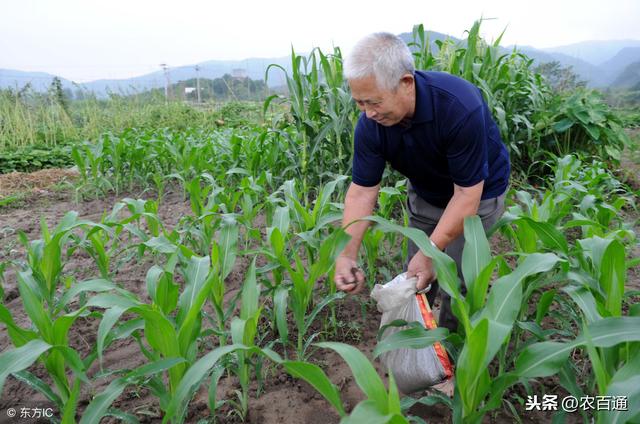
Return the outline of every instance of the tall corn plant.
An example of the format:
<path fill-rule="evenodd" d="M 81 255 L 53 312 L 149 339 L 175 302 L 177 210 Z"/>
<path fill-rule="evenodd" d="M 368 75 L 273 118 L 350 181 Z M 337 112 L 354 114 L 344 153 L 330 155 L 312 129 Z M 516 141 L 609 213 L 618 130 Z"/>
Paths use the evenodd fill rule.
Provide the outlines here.
<path fill-rule="evenodd" d="M 280 131 L 281 136 L 288 140 L 291 151 L 296 152 L 297 175 L 301 180 L 305 191 L 313 185 L 322 182 L 323 175 L 328 172 L 344 174 L 350 170 L 351 161 L 352 134 L 357 113 L 355 105 L 351 100 L 348 86 L 342 75 L 342 57 L 340 49 L 335 48 L 333 54 L 328 55 L 315 48 L 307 57 L 296 54 L 292 47 L 291 58 L 291 75 L 280 65 L 271 64 L 267 69 L 265 78 L 268 80 L 270 70 L 277 68 L 285 72 L 288 90 L 288 98 L 276 95 L 268 97 L 264 105 L 264 111 L 268 109 L 272 101 L 279 99 L 289 106 L 293 123 L 291 127 L 284 121 L 273 123 Z"/>
<path fill-rule="evenodd" d="M 413 49 L 414 59 L 417 69 L 444 71 L 463 78 L 478 86 L 488 104 L 501 133 L 502 138 L 512 154 L 512 161 L 516 169 L 525 171 L 539 156 L 539 148 L 531 141 L 536 133 L 535 114 L 545 103 L 550 95 L 550 91 L 540 76 L 532 70 L 532 60 L 517 51 L 507 52 L 499 46 L 502 34 L 491 44 L 486 43 L 479 35 L 482 20 L 477 20 L 468 32 L 466 40 L 459 44 L 450 39 L 436 41 L 437 49 L 432 48 L 422 25 L 415 26 L 413 30 L 413 42 L 409 44 Z"/>

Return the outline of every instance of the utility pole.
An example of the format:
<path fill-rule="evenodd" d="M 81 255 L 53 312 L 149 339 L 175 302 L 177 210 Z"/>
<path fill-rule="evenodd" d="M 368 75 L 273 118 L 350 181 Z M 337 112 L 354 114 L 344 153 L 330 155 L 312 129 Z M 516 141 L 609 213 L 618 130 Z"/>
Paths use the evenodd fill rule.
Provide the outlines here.
<path fill-rule="evenodd" d="M 160 67 L 163 69 L 165 77 L 165 103 L 168 103 L 168 94 L 170 82 L 169 76 L 168 65 L 163 63 L 164 64 L 160 64 Z"/>
<path fill-rule="evenodd" d="M 196 83 L 197 99 L 197 103 L 200 104 L 201 102 L 200 85 L 199 72 L 200 68 L 199 65 L 197 65 L 195 66 L 196 74 Z"/>

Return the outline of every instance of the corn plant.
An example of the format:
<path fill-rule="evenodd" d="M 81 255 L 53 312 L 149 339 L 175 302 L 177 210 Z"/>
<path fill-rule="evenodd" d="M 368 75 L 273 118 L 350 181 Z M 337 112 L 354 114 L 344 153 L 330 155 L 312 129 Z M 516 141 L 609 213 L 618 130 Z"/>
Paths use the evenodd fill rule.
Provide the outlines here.
<path fill-rule="evenodd" d="M 255 347 L 255 339 L 258 329 L 258 322 L 263 308 L 259 305 L 260 291 L 260 287 L 256 280 L 255 258 L 249 268 L 242 289 L 240 315 L 239 317 L 234 317 L 231 323 L 231 335 L 233 343 L 251 347 Z M 241 388 L 241 390 L 236 392 L 237 397 L 237 401 L 230 401 L 243 421 L 246 417 L 248 410 L 250 374 L 251 368 L 251 363 L 255 355 L 252 351 L 238 350 L 231 354 L 234 358 L 235 365 L 231 369 L 238 377 Z"/>
<path fill-rule="evenodd" d="M 81 144 L 72 145 L 71 155 L 80 173 L 82 183 L 76 190 L 76 197 L 81 190 L 86 190 L 92 188 L 96 196 L 115 189 L 109 178 L 105 176 L 102 170 L 102 160 L 103 143 L 102 139 L 98 139 L 95 143 L 86 142 Z"/>
<path fill-rule="evenodd" d="M 71 243 L 75 238 L 73 231 L 77 229 L 98 228 L 108 232 L 110 227 L 85 220 L 79 220 L 77 212 L 71 211 L 66 214 L 51 232 L 43 218 L 41 222 L 42 239 L 30 241 L 23 232 L 18 232 L 19 239 L 27 251 L 27 260 L 24 271 L 29 273 L 34 283 L 33 288 L 40 299 L 52 309 L 56 303 L 56 291 L 60 288 L 62 273 L 65 264 L 63 254 L 70 254 L 73 250 Z M 64 285 L 68 288 L 69 281 L 67 280 Z"/>
<path fill-rule="evenodd" d="M 152 237 L 158 237 L 164 229 L 158 215 L 158 209 L 159 205 L 157 201 L 151 200 L 124 198 L 114 206 L 108 219 L 115 221 L 120 210 L 126 207 L 130 213 L 130 216 L 118 222 L 130 231 L 132 229 L 126 225 L 134 221 L 138 230 L 133 233 L 138 236 L 148 233 Z M 141 240 L 147 240 L 150 236 L 142 236 Z M 144 220 L 145 227 L 142 226 L 142 220 Z"/>
<path fill-rule="evenodd" d="M 555 374 L 568 360 L 571 352 L 578 348 L 582 348 L 587 350 L 593 366 L 598 375 L 599 392 L 612 396 L 627 396 L 630 402 L 637 402 L 640 397 L 640 391 L 637 386 L 638 354 L 638 343 L 640 339 L 640 317 L 608 317 L 582 326 L 581 334 L 577 338 L 567 341 L 548 341 L 531 344 L 524 349 L 518 357 L 513 374 L 519 378 L 526 378 L 543 377 Z M 608 363 L 604 362 L 594 348 L 609 349 L 628 349 L 629 345 L 635 345 L 632 350 L 636 353 L 627 359 L 619 369 L 613 369 L 611 374 L 606 370 L 607 366 L 616 365 L 620 362 Z M 637 409 L 631 407 L 626 411 L 600 411 L 596 420 L 600 423 L 621 422 L 637 419 L 638 415 Z"/>
<path fill-rule="evenodd" d="M 74 241 L 73 245 L 67 251 L 70 256 L 75 250 L 82 250 L 89 254 L 97 266 L 102 279 L 111 279 L 111 268 L 113 261 L 120 253 L 120 237 L 127 224 L 127 219 L 121 220 L 111 216 L 103 216 L 99 225 L 93 225 L 85 231 L 79 236 L 71 233 L 71 237 Z M 157 221 L 152 221 L 152 231 L 154 230 L 153 225 L 157 225 Z"/>
<path fill-rule="evenodd" d="M 365 422 L 388 423 L 408 423 L 407 419 L 402 415 L 398 390 L 395 384 L 392 373 L 389 374 L 389 381 L 387 389 L 373 366 L 365 355 L 356 348 L 342 343 L 328 342 L 316 343 L 317 347 L 331 349 L 338 353 L 347 363 L 353 373 L 355 381 L 366 396 L 366 399 L 358 403 L 348 416 L 341 401 L 339 390 L 328 378 L 321 368 L 311 363 L 300 361 L 283 361 L 282 365 L 292 376 L 303 379 L 315 388 L 336 410 L 341 417 L 341 423 L 361 423 Z"/>
<path fill-rule="evenodd" d="M 124 292 L 98 294 L 87 302 L 87 306 L 105 309 L 98 331 L 98 356 L 103 355 L 100 347 L 109 336 L 115 324 L 126 311 L 132 313 L 144 322 L 144 339 L 149 347 L 144 346 L 143 340 L 136 336 L 143 354 L 152 362 L 163 360 L 184 359 L 167 368 L 168 381 L 166 386 L 161 374 L 157 374 L 151 377 L 148 384 L 151 390 L 159 399 L 161 409 L 166 410 L 187 370 L 196 358 L 202 323 L 202 308 L 211 290 L 214 279 L 210 271 L 210 258 L 193 256 L 184 260 L 184 264 L 174 268 L 178 263 L 178 254 L 173 254 L 164 268 L 152 267 L 147 277 L 147 290 L 153 304 L 143 304 L 132 294 Z M 183 290 L 177 297 L 176 282 L 172 274 L 177 271 L 181 272 L 185 281 Z M 92 401 L 100 403 L 103 398 L 115 399 L 119 393 L 114 392 Z M 125 385 L 120 385 L 112 390 L 124 390 Z"/>
<path fill-rule="evenodd" d="M 52 303 L 30 269 L 17 272 L 19 290 L 24 310 L 32 324 L 30 328 L 21 328 L 14 320 L 8 308 L 0 303 L 0 320 L 6 327 L 10 339 L 16 348 L 12 350 L 7 350 L 0 354 L 0 392 L 5 378 L 10 374 L 40 392 L 59 408 L 64 422 L 75 422 L 75 409 L 77 405 L 79 392 L 82 384 L 91 384 L 85 373 L 96 358 L 92 353 L 82 359 L 77 351 L 70 347 L 68 336 L 70 329 L 78 318 L 85 318 L 90 315 L 86 304 L 70 312 L 66 312 L 78 297 L 90 292 L 102 292 L 118 290 L 110 281 L 101 279 L 82 281 L 58 293 L 58 297 Z M 54 383 L 53 388 L 26 369 L 37 361 L 42 363 Z M 73 370 L 74 378 L 70 382 L 67 369 Z M 117 338 L 112 337 L 107 341 L 107 345 Z"/>
<path fill-rule="evenodd" d="M 63 337 L 53 345 L 38 338 L 31 339 L 15 349 L 6 350 L 0 353 L 0 393 L 8 375 L 12 374 L 18 379 L 26 382 L 40 392 L 48 399 L 54 403 L 59 409 L 63 423 L 75 423 L 75 416 L 81 384 L 89 382 L 86 372 L 86 368 L 76 351 L 68 346 L 66 335 L 59 332 L 55 335 Z M 25 370 L 39 359 L 43 361 L 54 381 L 59 392 L 55 393 L 48 385 Z M 64 365 L 69 367 L 74 373 L 73 383 L 69 384 Z M 74 320 L 71 316 L 65 321 Z"/>
<path fill-rule="evenodd" d="M 432 246 L 424 233 L 417 229 L 400 227 L 378 217 L 368 217 L 383 231 L 396 231 L 412 239 L 424 254 L 432 258 L 439 282 L 443 290 L 451 296 L 453 311 L 460 321 L 460 336 L 463 341 L 457 363 L 456 375 L 456 389 L 453 404 L 455 422 L 480 422 L 487 412 L 499 406 L 504 391 L 518 379 L 501 373 L 491 379 L 488 367 L 503 345 L 509 341 L 515 321 L 528 300 L 523 295 L 531 283 L 530 278 L 550 270 L 563 261 L 555 255 L 535 253 L 525 257 L 516 269 L 501 276 L 489 290 L 489 280 L 497 262 L 491 258 L 488 242 L 479 218 L 472 217 L 465 219 L 465 245 L 462 269 L 467 288 L 466 297 L 461 294 L 456 266 L 452 259 Z M 454 342 L 457 337 L 451 338 Z"/>
<path fill-rule="evenodd" d="M 311 304 L 315 285 L 319 278 L 329 272 L 334 263 L 337 256 L 344 248 L 350 237 L 343 230 L 337 230 L 321 242 L 317 257 L 313 260 L 308 259 L 306 267 L 297 252 L 292 250 L 291 254 L 294 265 L 290 265 L 290 257 L 285 253 L 284 241 L 279 229 L 274 228 L 271 234 L 271 244 L 274 248 L 274 258 L 287 273 L 291 281 L 288 291 L 289 305 L 292 311 L 297 330 L 297 344 L 296 349 L 299 360 L 305 359 L 305 353 L 311 341 L 315 338 L 317 334 L 305 341 L 305 337 L 318 313 L 328 304 L 338 298 L 343 297 L 344 293 L 334 293 L 326 297 L 314 307 L 309 314 L 309 309 Z"/>
<path fill-rule="evenodd" d="M 413 31 L 413 40 L 409 45 L 413 48 L 414 59 L 417 69 L 444 71 L 464 78 L 479 87 L 499 128 L 504 142 L 509 148 L 515 169 L 524 171 L 540 157 L 541 150 L 531 141 L 536 133 L 535 123 L 536 111 L 543 108 L 551 93 L 539 74 L 532 70 L 532 60 L 515 50 L 511 53 L 503 53 L 500 44 L 503 33 L 491 44 L 487 43 L 479 36 L 482 19 L 474 22 L 464 43 L 456 43 L 453 39 L 437 40 L 435 49 L 426 36 L 423 25 L 415 25 Z"/>
<path fill-rule="evenodd" d="M 213 305 L 216 315 L 215 326 L 221 347 L 227 343 L 227 333 L 225 329 L 226 324 L 235 307 L 236 297 L 227 305 L 225 305 L 225 293 L 226 291 L 225 280 L 231 272 L 235 263 L 238 251 L 239 226 L 232 219 L 223 220 L 219 233 L 218 243 L 213 243 L 211 252 L 212 272 L 212 286 L 209 294 L 209 298 Z"/>
<path fill-rule="evenodd" d="M 267 68 L 265 78 L 268 79 L 271 69 L 279 69 L 284 72 L 289 90 L 289 98 L 275 95 L 267 98 L 264 105 L 265 112 L 273 100 L 278 97 L 288 105 L 294 121 L 291 129 L 286 121 L 277 122 L 274 126 L 279 129 L 279 134 L 286 140 L 290 150 L 297 153 L 293 156 L 297 166 L 293 169 L 300 180 L 304 191 L 314 184 L 321 183 L 325 172 L 344 174 L 350 170 L 350 149 L 354 124 L 358 115 L 355 104 L 351 101 L 348 86 L 342 75 L 342 63 L 341 52 L 337 47 L 331 55 L 326 55 L 319 49 L 315 49 L 306 57 L 297 55 L 292 47 L 291 58 L 291 76 L 281 66 L 273 64 Z"/>
<path fill-rule="evenodd" d="M 580 228 L 584 236 L 614 237 L 621 240 L 625 238 L 634 239 L 633 232 L 621 221 L 620 212 L 623 207 L 633 203 L 629 196 L 624 196 L 619 182 L 614 178 L 597 163 L 581 168 L 581 162 L 574 156 L 567 156 L 558 160 L 555 167 L 555 178 L 550 188 L 545 189 L 544 194 L 540 200 L 526 191 L 520 190 L 515 193 L 521 205 L 517 204 L 509 208 L 497 226 L 502 228 L 506 235 L 515 241 L 517 250 L 529 253 L 534 252 L 542 248 L 560 251 L 567 255 L 569 247 L 561 233 L 572 228 Z M 603 186 L 611 187 L 611 191 L 602 191 Z M 502 224 L 510 223 L 514 228 Z"/>

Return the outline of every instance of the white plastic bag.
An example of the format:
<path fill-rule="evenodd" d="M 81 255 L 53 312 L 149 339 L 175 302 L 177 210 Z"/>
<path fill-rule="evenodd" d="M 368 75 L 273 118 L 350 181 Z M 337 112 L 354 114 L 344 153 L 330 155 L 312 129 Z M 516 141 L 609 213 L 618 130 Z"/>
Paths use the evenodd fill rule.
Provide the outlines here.
<path fill-rule="evenodd" d="M 420 349 L 401 348 L 383 353 L 380 357 L 384 365 L 392 372 L 399 390 L 405 394 L 409 394 L 435 385 L 452 376 L 453 372 L 449 359 L 446 352 L 440 343 L 435 343 L 428 347 Z M 406 273 L 402 273 L 384 285 L 376 284 L 371 295 L 377 302 L 378 310 L 382 312 L 381 327 L 395 320 L 399 319 L 408 322 L 416 321 L 421 323 L 427 328 L 431 329 L 436 327 L 426 296 L 422 293 L 416 293 L 417 278 L 406 278 Z M 383 339 L 403 329 L 403 327 L 388 327 L 384 333 Z"/>

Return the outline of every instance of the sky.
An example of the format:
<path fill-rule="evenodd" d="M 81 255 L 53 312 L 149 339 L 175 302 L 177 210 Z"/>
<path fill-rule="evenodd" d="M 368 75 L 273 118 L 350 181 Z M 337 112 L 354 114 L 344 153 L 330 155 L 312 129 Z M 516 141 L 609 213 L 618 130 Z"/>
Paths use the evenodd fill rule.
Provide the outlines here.
<path fill-rule="evenodd" d="M 390 1 L 323 0 L 317 1 L 295 0 L 207 0 L 108 0 L 0 0 L 0 69 L 49 72 L 77 82 L 108 78 L 126 78 L 160 70 L 160 64 L 182 66 L 210 60 L 288 56 L 291 46 L 301 53 L 316 47 L 327 49 L 339 45 L 345 54 L 360 37 L 375 31 L 410 32 L 414 24 L 422 23 L 428 29 L 461 38 L 477 18 L 484 17 L 481 33 L 490 42 L 506 28 L 502 45 L 527 45 L 539 48 L 559 46 L 587 40 L 640 39 L 640 0 L 540 0 L 530 1 L 508 0 L 410 0 Z"/>

